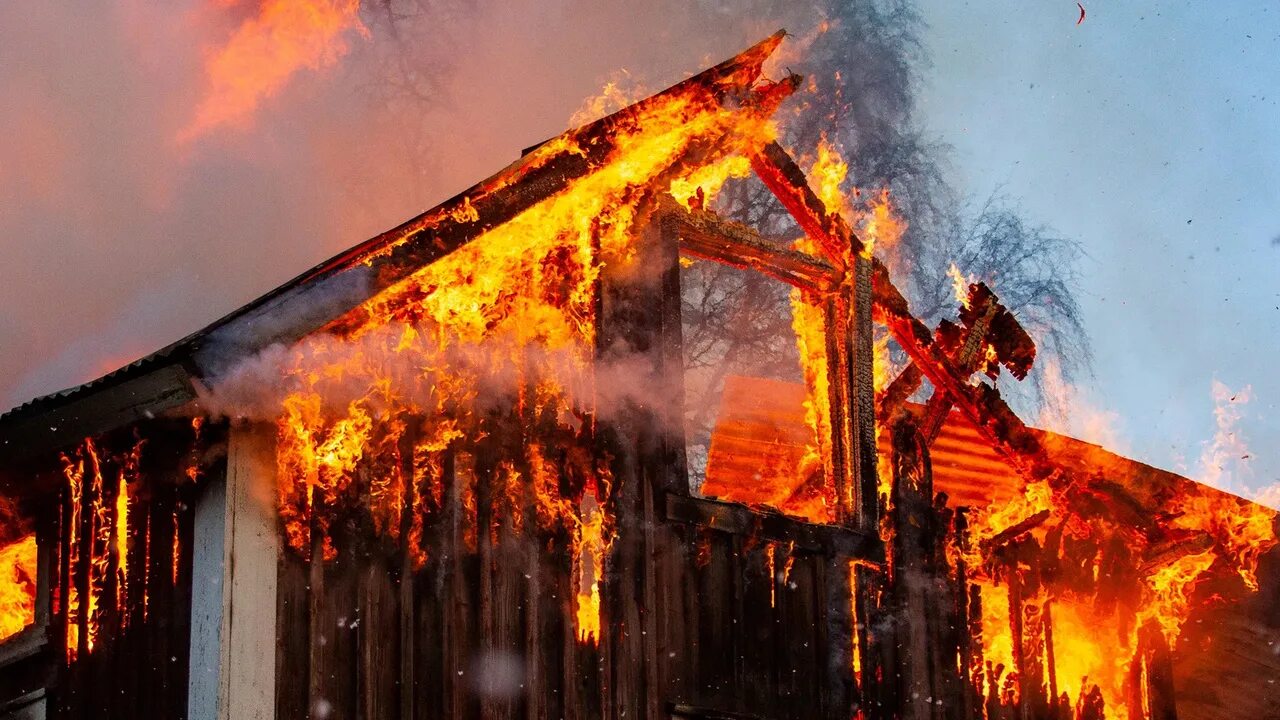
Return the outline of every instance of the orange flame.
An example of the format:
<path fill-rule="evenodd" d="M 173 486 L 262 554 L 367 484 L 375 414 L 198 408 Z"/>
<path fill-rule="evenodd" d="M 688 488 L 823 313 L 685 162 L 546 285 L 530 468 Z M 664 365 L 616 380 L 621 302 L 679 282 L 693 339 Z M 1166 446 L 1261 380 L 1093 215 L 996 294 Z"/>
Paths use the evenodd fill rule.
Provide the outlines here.
<path fill-rule="evenodd" d="M 957 303 L 965 308 L 969 308 L 969 285 L 976 281 L 971 277 L 966 277 L 958 268 L 954 262 L 950 262 L 947 272 L 952 284 L 953 295 Z"/>
<path fill-rule="evenodd" d="M 30 534 L 15 542 L 0 548 L 0 642 L 16 634 L 34 622 L 35 616 L 37 548 L 35 534 Z"/>
<path fill-rule="evenodd" d="M 262 0 L 257 14 L 246 19 L 223 45 L 210 53 L 206 61 L 207 88 L 192 120 L 178 135 L 179 142 L 187 142 L 218 128 L 247 122 L 265 99 L 280 91 L 294 74 L 304 68 L 315 70 L 331 65 L 348 52 L 346 37 L 349 31 L 368 33 L 358 16 L 359 0 Z"/>

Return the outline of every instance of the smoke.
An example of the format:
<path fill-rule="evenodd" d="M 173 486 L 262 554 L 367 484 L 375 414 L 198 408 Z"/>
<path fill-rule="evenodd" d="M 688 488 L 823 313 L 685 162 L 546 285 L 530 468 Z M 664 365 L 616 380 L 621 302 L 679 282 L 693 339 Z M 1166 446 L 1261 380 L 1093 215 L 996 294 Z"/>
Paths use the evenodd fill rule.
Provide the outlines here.
<path fill-rule="evenodd" d="M 423 210 L 514 160 L 522 149 L 561 132 L 574 111 L 622 67 L 641 85 L 661 88 L 726 57 L 782 26 L 802 34 L 822 19 L 816 7 L 725 6 L 664 0 L 636 7 L 585 2 L 446 3 L 368 2 L 359 11 L 359 30 L 340 32 L 347 54 L 333 52 L 238 97 L 251 111 L 214 122 L 209 99 L 226 93 L 210 75 L 210 60 L 262 16 L 268 2 L 178 2 L 161 5 L 119 0 L 89 6 L 57 1 L 0 7 L 0 84 L 7 99 L 0 112 L 0 236 L 6 262 L 0 265 L 0 379 L 0 407 L 98 376 L 195 330 L 317 263 Z M 203 129 L 183 143 L 175 141 L 193 126 Z"/>
<path fill-rule="evenodd" d="M 1206 485 L 1243 496 L 1265 505 L 1280 509 L 1280 481 L 1265 487 L 1257 487 L 1252 461 L 1254 453 L 1250 448 L 1242 427 L 1253 392 L 1252 387 L 1247 385 L 1234 390 L 1218 379 L 1213 379 L 1210 391 L 1214 402 L 1214 432 L 1212 438 L 1203 442 L 1195 478 Z"/>
<path fill-rule="evenodd" d="M 403 409 L 438 419 L 468 415 L 481 418 L 490 411 L 505 411 L 535 388 L 555 387 L 562 410 L 559 422 L 571 426 L 580 421 L 566 409 L 590 407 L 597 419 L 616 420 L 638 407 L 647 408 L 662 432 L 675 433 L 681 429 L 680 409 L 662 401 L 678 396 L 679 375 L 661 372 L 647 354 L 616 352 L 607 359 L 591 359 L 591 349 L 581 345 L 553 348 L 499 333 L 480 342 L 438 342 L 431 326 L 392 322 L 350 340 L 324 334 L 311 335 L 292 345 L 274 345 L 237 363 L 207 388 L 199 388 L 201 411 L 215 417 L 262 422 L 276 422 L 289 395 L 318 393 L 328 416 L 344 416 L 353 404 L 359 404 L 376 417 L 386 418 Z"/>
<path fill-rule="evenodd" d="M 1099 445 L 1115 452 L 1128 453 L 1130 444 L 1122 431 L 1123 422 L 1119 413 L 1100 406 L 1087 389 L 1066 381 L 1057 363 L 1050 360 L 1042 363 L 1042 391 L 1044 399 L 1036 424 L 1042 428 Z"/>

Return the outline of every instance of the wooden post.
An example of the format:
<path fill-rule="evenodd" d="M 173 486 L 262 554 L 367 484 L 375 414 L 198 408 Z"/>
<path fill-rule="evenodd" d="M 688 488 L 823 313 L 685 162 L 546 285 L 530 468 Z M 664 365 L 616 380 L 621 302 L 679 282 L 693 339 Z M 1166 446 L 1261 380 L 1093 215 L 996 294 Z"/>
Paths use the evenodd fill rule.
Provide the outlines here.
<path fill-rule="evenodd" d="M 192 575 L 198 584 L 192 593 L 190 667 L 188 690 L 188 717 L 192 720 L 270 720 L 275 717 L 277 576 L 280 542 L 273 500 L 275 465 L 274 434 L 269 426 L 238 423 L 232 425 L 225 476 L 211 478 L 196 502 Z"/>
<path fill-rule="evenodd" d="M 650 203 L 639 209 L 645 220 L 639 227 L 632 259 L 605 258 L 600 284 L 596 358 L 598 364 L 625 363 L 636 383 L 634 392 L 616 393 L 613 386 L 598 389 L 614 394 L 598 396 L 600 457 L 609 460 L 613 481 L 609 507 L 616 520 L 616 536 L 603 573 L 601 649 L 606 661 L 604 718 L 655 719 L 663 714 L 660 682 L 669 656 L 658 657 L 657 644 L 666 620 L 656 615 L 659 572 L 655 558 L 673 558 L 672 554 L 658 549 L 678 541 L 669 528 L 655 529 L 654 509 L 668 490 L 688 493 L 683 451 L 683 367 L 680 357 L 678 234 L 673 226 L 658 219 Z"/>

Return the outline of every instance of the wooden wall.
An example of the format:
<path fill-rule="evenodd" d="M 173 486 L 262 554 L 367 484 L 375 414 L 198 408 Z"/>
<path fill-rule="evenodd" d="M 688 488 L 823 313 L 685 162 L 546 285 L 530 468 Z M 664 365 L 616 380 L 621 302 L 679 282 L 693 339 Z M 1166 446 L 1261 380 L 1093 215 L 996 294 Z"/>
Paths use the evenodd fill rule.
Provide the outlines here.
<path fill-rule="evenodd" d="M 276 717 L 281 718 L 531 718 L 670 717 L 720 717 L 725 712 L 780 718 L 840 717 L 828 686 L 827 657 L 849 655 L 831 645 L 851 642 L 848 591 L 850 553 L 861 553 L 861 538 L 849 532 L 813 526 L 807 535 L 792 520 L 755 513 L 744 507 L 680 496 L 659 504 L 644 501 L 643 535 L 630 551 L 622 537 L 615 541 L 604 592 L 603 638 L 587 643 L 575 638 L 573 599 L 576 590 L 567 538 L 525 525 L 517 532 L 509 512 L 480 489 L 492 472 L 470 455 L 446 455 L 443 508 L 427 527 L 428 560 L 415 570 L 404 553 L 354 532 L 341 538 L 336 559 L 323 563 L 286 550 L 279 567 Z M 474 490 L 477 506 L 468 509 L 462 498 Z"/>
<path fill-rule="evenodd" d="M 194 488 L 184 467 L 189 438 L 155 436 L 154 441 L 168 451 L 143 452 L 137 473 L 122 472 L 122 460 L 137 443 L 135 435 L 100 440 L 96 450 L 102 482 L 98 488 L 89 478 L 95 462 L 89 458 L 79 509 L 72 506 L 72 493 L 64 484 L 54 513 L 48 520 L 51 538 L 56 538 L 51 565 L 51 614 L 45 660 L 50 665 L 48 717 L 54 718 L 185 718 L 191 593 L 192 495 Z M 116 500 L 122 478 L 127 478 L 127 534 L 124 557 L 118 551 Z M 74 585 L 80 598 L 95 597 L 96 612 L 68 612 L 68 598 Z M 75 626 L 76 642 L 68 643 L 69 625 Z M 77 462 L 83 447 L 69 454 Z M 79 547 L 70 546 L 73 534 Z M 113 530 L 101 534 L 104 524 Z M 93 560 L 102 564 L 91 569 Z M 93 647 L 87 645 L 92 633 Z"/>
<path fill-rule="evenodd" d="M 681 717 L 848 718 L 853 714 L 853 625 L 849 580 L 852 557 L 873 555 L 878 544 L 845 528 L 819 527 L 690 496 L 683 452 L 678 249 L 671 229 L 654 222 L 646 226 L 630 265 L 606 264 L 597 307 L 597 361 L 622 359 L 650 374 L 633 378 L 646 397 L 611 397 L 609 413 L 569 443 L 540 442 L 545 446 L 585 449 L 609 479 L 599 498 L 612 520 L 613 537 L 602 578 L 601 637 L 587 643 L 576 638 L 573 598 L 577 590 L 569 533 L 534 522 L 533 497 L 513 507 L 513 494 L 502 489 L 501 466 L 523 469 L 528 417 L 509 424 L 494 420 L 482 441 L 460 441 L 441 455 L 440 505 L 426 516 L 422 544 L 427 560 L 418 568 L 403 543 L 380 542 L 360 520 L 330 525 L 338 556 L 324 563 L 317 543 L 309 554 L 285 551 L 278 571 L 277 718 L 505 718 L 611 720 Z M 553 458 L 557 473 L 569 483 L 582 469 Z"/>

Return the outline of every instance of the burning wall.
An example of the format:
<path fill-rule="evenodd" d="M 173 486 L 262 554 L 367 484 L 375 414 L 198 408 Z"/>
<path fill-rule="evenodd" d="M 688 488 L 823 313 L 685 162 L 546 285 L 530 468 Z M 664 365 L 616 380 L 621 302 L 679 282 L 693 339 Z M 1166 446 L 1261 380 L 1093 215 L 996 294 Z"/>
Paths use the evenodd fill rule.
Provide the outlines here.
<path fill-rule="evenodd" d="M 916 707 L 923 688 L 990 719 L 1009 712 L 1143 717 L 1200 576 L 1227 567 L 1247 583 L 1270 538 L 1270 516 L 1176 485 L 1127 487 L 1095 456 L 1074 460 L 1019 422 L 990 385 L 970 380 L 976 373 L 1025 375 L 1035 349 L 986 286 L 970 286 L 958 319 L 934 332 L 913 317 L 872 248 L 890 242 L 896 226 L 883 196 L 859 216 L 838 192 L 840 169 L 819 157 L 816 191 L 774 138 L 768 117 L 797 82 L 758 83 L 759 64 L 780 36 L 737 59 L 593 125 L 548 141 L 511 168 L 447 204 L 332 261 L 201 336 L 191 364 L 211 363 L 204 410 L 271 420 L 276 442 L 274 487 L 288 550 L 280 565 L 279 672 L 309 682 L 280 685 L 276 702 L 281 715 L 413 712 L 415 704 L 452 716 L 643 708 L 654 718 L 663 694 L 741 705 L 756 674 L 776 693 L 761 703 L 837 714 L 850 706 Z M 181 497 L 190 475 L 170 464 L 167 483 L 144 481 L 138 444 L 103 454 L 92 440 L 63 458 L 54 608 L 70 666 L 105 669 L 157 612 L 181 612 L 190 584 L 191 513 Z M 670 435 L 679 435 L 679 388 L 676 245 L 694 255 L 758 270 L 794 286 L 794 325 L 805 385 L 726 390 L 726 404 L 757 393 L 775 403 L 748 421 L 770 425 L 713 439 L 706 493 L 762 507 L 758 511 L 690 498 Z M 963 514 L 934 498 L 929 456 L 945 458 L 947 418 L 954 404 L 1006 466 L 1003 476 L 991 462 L 974 474 L 1017 479 L 1017 490 L 997 488 L 1003 503 Z M 722 182 L 753 168 L 808 236 L 790 249 L 723 222 L 706 209 Z M 265 313 L 318 300 L 326 312 L 340 304 L 321 287 L 332 278 L 356 276 L 363 298 L 335 313 L 273 333 Z M 890 383 L 871 331 L 873 311 L 913 363 Z M 251 348 L 263 333 L 278 345 L 237 366 L 211 364 L 219 342 Z M 925 377 L 938 389 L 923 410 L 902 405 Z M 737 638 L 751 617 L 770 632 Z M 994 498 L 967 477 L 969 497 Z"/>

